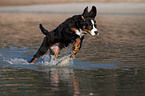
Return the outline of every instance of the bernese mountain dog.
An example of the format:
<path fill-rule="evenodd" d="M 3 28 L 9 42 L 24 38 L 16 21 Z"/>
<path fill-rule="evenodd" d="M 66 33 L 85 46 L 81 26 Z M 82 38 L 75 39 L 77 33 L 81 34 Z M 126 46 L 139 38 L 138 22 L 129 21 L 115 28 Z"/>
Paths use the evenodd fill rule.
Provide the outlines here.
<path fill-rule="evenodd" d="M 81 15 L 74 15 L 74 16 L 69 18 L 58 26 L 57 28 L 52 31 L 48 32 L 40 23 L 39 27 L 43 34 L 47 35 L 46 36 L 44 39 L 42 44 L 37 52 L 33 57 L 29 63 L 34 63 L 38 58 L 42 56 L 49 50 L 51 55 L 55 55 L 55 58 L 58 58 L 58 55 L 61 49 L 66 47 L 71 43 L 73 43 L 74 44 L 73 49 L 73 53 L 69 56 L 72 57 L 77 54 L 78 51 L 80 50 L 84 37 L 87 33 L 94 36 L 99 34 L 97 30 L 97 26 L 96 23 L 95 18 L 97 14 L 97 10 L 95 6 L 94 5 L 89 13 L 88 11 L 88 7 L 86 7 Z"/>

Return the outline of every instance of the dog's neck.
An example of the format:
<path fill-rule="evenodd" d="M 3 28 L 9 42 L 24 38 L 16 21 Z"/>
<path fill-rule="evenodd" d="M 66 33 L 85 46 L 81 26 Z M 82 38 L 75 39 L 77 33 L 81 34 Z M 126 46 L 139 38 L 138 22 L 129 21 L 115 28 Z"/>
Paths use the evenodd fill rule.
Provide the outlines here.
<path fill-rule="evenodd" d="M 86 34 L 86 32 L 81 29 L 72 28 L 70 29 L 76 33 L 74 34 L 78 34 L 76 35 L 80 36 L 80 38 Z"/>

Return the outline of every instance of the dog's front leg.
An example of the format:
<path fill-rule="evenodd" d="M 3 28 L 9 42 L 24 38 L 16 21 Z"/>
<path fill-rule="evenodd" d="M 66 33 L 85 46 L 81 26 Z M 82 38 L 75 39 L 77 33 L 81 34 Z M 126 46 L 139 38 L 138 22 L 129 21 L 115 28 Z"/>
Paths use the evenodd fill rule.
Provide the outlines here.
<path fill-rule="evenodd" d="M 81 45 L 81 39 L 79 38 L 77 38 L 75 44 L 74 42 L 73 53 L 70 57 L 72 57 L 77 54 L 78 50 L 79 51 L 81 47 L 80 43 Z"/>

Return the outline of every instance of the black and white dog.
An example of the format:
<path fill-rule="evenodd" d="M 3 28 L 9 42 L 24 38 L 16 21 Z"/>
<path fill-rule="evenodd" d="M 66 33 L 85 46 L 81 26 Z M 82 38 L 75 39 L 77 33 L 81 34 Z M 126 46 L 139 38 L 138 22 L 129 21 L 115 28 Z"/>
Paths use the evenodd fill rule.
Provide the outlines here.
<path fill-rule="evenodd" d="M 84 37 L 88 32 L 91 35 L 98 35 L 98 30 L 97 32 L 95 17 L 97 14 L 97 10 L 95 6 L 94 5 L 89 13 L 88 11 L 88 7 L 85 8 L 83 14 L 79 15 L 76 15 L 72 17 L 67 19 L 66 21 L 61 24 L 55 29 L 53 31 L 49 32 L 40 24 L 40 30 L 43 31 L 41 32 L 47 36 L 44 39 L 42 44 L 36 54 L 35 54 L 30 62 L 30 63 L 34 63 L 38 58 L 42 56 L 49 50 L 50 50 L 50 54 L 55 56 L 57 58 L 59 53 L 61 49 L 67 47 L 70 43 L 74 43 L 73 49 L 73 53 L 69 56 L 72 57 L 80 50 Z"/>

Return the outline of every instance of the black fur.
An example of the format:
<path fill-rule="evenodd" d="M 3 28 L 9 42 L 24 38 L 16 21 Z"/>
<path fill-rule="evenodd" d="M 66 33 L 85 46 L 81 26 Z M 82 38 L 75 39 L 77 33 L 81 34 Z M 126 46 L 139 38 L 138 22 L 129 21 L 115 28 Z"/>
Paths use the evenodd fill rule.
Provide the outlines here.
<path fill-rule="evenodd" d="M 84 38 L 84 34 L 83 36 L 78 36 L 80 35 L 76 34 L 74 30 L 71 29 L 74 28 L 78 30 L 82 30 L 86 29 L 90 30 L 88 26 L 90 25 L 90 20 L 94 19 L 96 15 L 96 8 L 97 7 L 93 6 L 91 11 L 89 13 L 88 11 L 88 7 L 86 7 L 82 15 L 76 15 L 70 18 L 69 18 L 57 27 L 57 28 L 50 32 L 43 27 L 41 23 L 39 26 L 39 27 L 43 34 L 47 35 L 46 36 L 44 39 L 42 44 L 37 52 L 33 57 L 33 58 L 30 62 L 30 63 L 34 61 L 34 59 L 38 58 L 46 53 L 50 48 L 52 46 L 57 43 L 60 50 L 63 48 L 67 47 L 70 43 L 76 42 L 76 39 L 79 38 L 81 39 L 79 40 L 81 40 L 79 49 L 81 48 L 82 42 Z"/>

